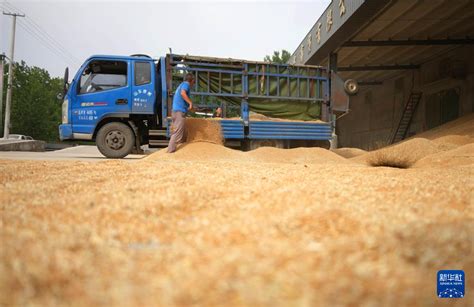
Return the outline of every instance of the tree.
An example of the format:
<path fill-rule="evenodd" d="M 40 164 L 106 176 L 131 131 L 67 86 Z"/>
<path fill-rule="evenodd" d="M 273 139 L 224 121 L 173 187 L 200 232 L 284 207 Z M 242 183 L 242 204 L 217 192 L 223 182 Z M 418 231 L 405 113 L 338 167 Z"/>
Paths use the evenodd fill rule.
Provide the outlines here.
<path fill-rule="evenodd" d="M 56 98 L 57 93 L 62 91 L 62 86 L 63 82 L 61 78 L 52 78 L 46 70 L 38 67 L 29 67 L 24 61 L 17 63 L 14 71 L 13 88 L 11 110 L 11 128 L 10 133 L 29 135 L 36 139 L 48 141 L 57 141 L 59 136 L 58 133 L 58 126 L 61 121 L 61 107 L 60 103 Z M 3 136 L 3 127 L 0 128 Z M 6 90 L 6 79 L 5 84 L 4 93 Z M 8 72 L 8 67 L 4 69 Z"/>
<path fill-rule="evenodd" d="M 287 50 L 283 49 L 281 51 L 274 51 L 272 56 L 268 55 L 265 56 L 264 59 L 265 62 L 270 62 L 282 64 L 287 64 L 291 56 L 291 55 Z"/>

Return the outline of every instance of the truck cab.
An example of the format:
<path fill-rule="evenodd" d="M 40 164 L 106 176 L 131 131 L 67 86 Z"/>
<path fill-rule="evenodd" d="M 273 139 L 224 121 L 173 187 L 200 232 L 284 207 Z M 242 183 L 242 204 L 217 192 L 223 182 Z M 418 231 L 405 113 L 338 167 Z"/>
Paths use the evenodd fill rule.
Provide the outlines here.
<path fill-rule="evenodd" d="M 143 141 L 144 136 L 138 133 L 146 121 L 156 114 L 160 114 L 157 110 L 156 71 L 154 59 L 144 56 L 107 56 L 95 55 L 85 61 L 76 74 L 67 90 L 62 106 L 62 123 L 59 128 L 61 140 L 95 140 L 101 153 L 110 158 L 121 158 L 128 154 Z"/>

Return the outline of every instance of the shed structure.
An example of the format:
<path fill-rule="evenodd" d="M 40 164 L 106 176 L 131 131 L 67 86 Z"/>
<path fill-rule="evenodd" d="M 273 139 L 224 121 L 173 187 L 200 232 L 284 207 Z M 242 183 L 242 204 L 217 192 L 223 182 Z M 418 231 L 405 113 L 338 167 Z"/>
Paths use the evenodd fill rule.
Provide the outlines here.
<path fill-rule="evenodd" d="M 396 142 L 472 112 L 474 108 L 474 0 L 429 0 L 333 0 L 311 29 L 291 56 L 290 63 L 327 66 L 345 79 L 355 78 L 362 87 L 357 96 L 351 97 L 349 114 L 337 114 L 336 129 L 340 146 L 371 149 Z"/>

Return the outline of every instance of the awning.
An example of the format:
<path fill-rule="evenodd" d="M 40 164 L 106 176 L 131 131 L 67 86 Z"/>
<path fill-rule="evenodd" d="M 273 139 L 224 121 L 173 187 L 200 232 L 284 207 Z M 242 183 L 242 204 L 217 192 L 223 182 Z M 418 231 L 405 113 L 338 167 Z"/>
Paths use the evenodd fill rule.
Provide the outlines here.
<path fill-rule="evenodd" d="M 289 62 L 301 64 L 327 65 L 330 52 L 337 53 L 337 65 L 339 73 L 344 79 L 353 78 L 368 84 L 376 84 L 392 78 L 404 70 L 418 69 L 423 64 L 451 50 L 467 44 L 474 44 L 474 0 L 438 0 L 424 1 L 396 0 L 391 1 L 385 0 L 336 0 L 331 3 L 293 54 Z"/>

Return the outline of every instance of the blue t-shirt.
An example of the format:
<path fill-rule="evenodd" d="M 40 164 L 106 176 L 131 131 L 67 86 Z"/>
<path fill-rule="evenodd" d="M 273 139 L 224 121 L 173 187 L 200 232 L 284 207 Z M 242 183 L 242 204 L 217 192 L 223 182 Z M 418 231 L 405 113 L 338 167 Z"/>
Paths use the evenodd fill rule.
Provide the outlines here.
<path fill-rule="evenodd" d="M 172 111 L 174 112 L 179 111 L 185 113 L 188 111 L 189 105 L 183 98 L 181 95 L 181 90 L 185 90 L 189 98 L 190 94 L 190 86 L 189 82 L 185 81 L 184 81 L 177 88 L 173 98 Z"/>

